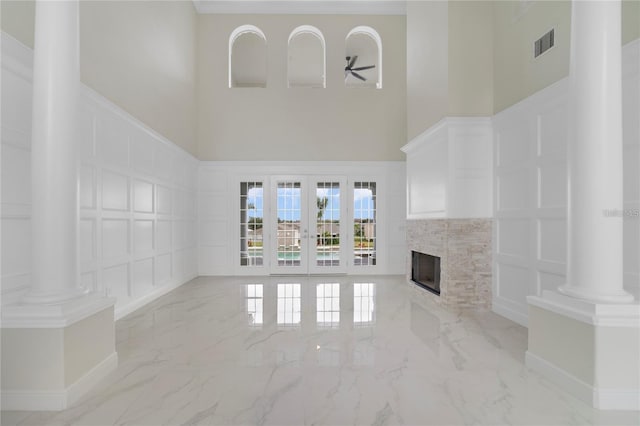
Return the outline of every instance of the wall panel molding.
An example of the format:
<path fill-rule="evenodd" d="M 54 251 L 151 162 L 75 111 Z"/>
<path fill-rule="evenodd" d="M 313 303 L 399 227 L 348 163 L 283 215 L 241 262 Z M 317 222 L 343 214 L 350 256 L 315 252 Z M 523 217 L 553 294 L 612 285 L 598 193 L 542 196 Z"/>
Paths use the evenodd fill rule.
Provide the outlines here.
<path fill-rule="evenodd" d="M 564 78 L 494 116 L 494 210 L 495 216 L 493 258 L 494 277 L 493 282 L 493 311 L 526 326 L 528 319 L 526 296 L 540 296 L 544 290 L 554 290 L 566 281 L 567 213 L 567 116 L 568 79 Z M 640 123 L 637 119 L 640 113 L 640 39 L 623 46 L 623 123 L 624 163 L 624 208 L 630 212 L 638 211 L 640 197 Z M 637 299 L 640 294 L 640 218 L 627 217 L 624 222 L 624 279 L 625 289 L 635 294 Z M 502 232 L 514 222 L 522 224 L 520 232 Z"/>
<path fill-rule="evenodd" d="M 492 125 L 490 117 L 445 117 L 439 122 L 412 140 L 401 149 L 407 156 L 407 219 L 448 218 L 483 218 L 492 216 Z"/>
<path fill-rule="evenodd" d="M 187 231 L 195 228 L 197 215 L 195 204 L 198 161 L 194 157 L 88 87 L 81 85 L 77 129 L 79 149 L 79 243 L 80 249 L 78 283 L 82 288 L 116 296 L 115 314 L 117 319 L 196 276 L 198 266 L 185 254 L 191 250 L 194 259 L 197 246 L 197 233 Z M 30 182 L 29 175 L 30 153 L 32 51 L 7 35 L 2 33 L 2 216 L 3 236 L 2 305 L 16 302 L 29 287 L 30 237 Z M 172 237 L 173 221 L 180 221 L 181 237 L 177 240 Z M 16 220 L 20 220 L 23 226 L 14 226 Z M 11 252 L 15 259 L 6 256 Z M 9 262 L 16 267 L 6 267 Z"/>

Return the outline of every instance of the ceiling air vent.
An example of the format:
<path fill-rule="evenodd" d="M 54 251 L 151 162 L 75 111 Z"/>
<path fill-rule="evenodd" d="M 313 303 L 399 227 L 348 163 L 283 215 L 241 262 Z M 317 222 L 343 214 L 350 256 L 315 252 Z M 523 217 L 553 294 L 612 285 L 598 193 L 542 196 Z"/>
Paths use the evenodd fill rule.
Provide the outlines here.
<path fill-rule="evenodd" d="M 534 57 L 538 57 L 549 49 L 554 46 L 554 29 L 552 29 L 535 42 L 534 47 Z"/>

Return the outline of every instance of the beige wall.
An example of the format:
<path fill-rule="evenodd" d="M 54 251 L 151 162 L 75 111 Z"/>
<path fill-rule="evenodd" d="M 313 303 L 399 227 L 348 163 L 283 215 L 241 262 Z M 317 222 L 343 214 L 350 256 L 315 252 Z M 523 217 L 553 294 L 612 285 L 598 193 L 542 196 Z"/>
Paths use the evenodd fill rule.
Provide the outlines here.
<path fill-rule="evenodd" d="M 184 1 L 114 1 L 92 1 L 81 3 L 81 73 L 83 81 L 173 142 L 192 153 L 196 154 L 195 120 L 196 116 L 195 91 L 196 37 L 196 14 L 192 3 Z"/>
<path fill-rule="evenodd" d="M 570 1 L 529 2 L 499 1 L 407 2 L 407 17 L 353 16 L 196 15 L 191 1 L 86 1 L 81 5 L 81 80 L 160 133 L 202 159 L 344 159 L 393 160 L 402 159 L 397 148 L 446 116 L 492 115 L 569 75 Z M 257 95 L 248 89 L 227 89 L 227 42 L 230 31 L 244 22 L 259 25 L 269 36 L 269 87 Z M 286 39 L 294 26 L 311 23 L 321 29 L 327 39 L 327 88 L 323 90 L 286 89 Z M 383 90 L 343 89 L 342 78 L 344 35 L 354 25 L 370 24 L 382 34 L 384 55 Z M 33 1 L 1 1 L 1 28 L 27 45 L 33 47 Z M 622 44 L 640 38 L 640 1 L 626 0 L 622 4 Z M 532 59 L 532 42 L 551 28 L 555 28 L 555 47 L 537 59 Z M 196 94 L 196 71 L 200 76 Z"/>
<path fill-rule="evenodd" d="M 34 42 L 34 17 L 35 3 L 33 0 L 13 1 L 2 0 L 0 3 L 0 13 L 1 17 L 0 21 L 1 29 L 32 49 Z"/>
<path fill-rule="evenodd" d="M 81 78 L 83 82 L 170 140 L 193 154 L 196 153 L 195 121 L 196 117 L 195 90 L 196 38 L 196 13 L 191 1 L 82 1 L 80 9 Z M 2 0 L 2 29 L 28 46 L 33 47 L 34 6 L 32 1 L 16 2 Z"/>
<path fill-rule="evenodd" d="M 63 329 L 15 329 L 3 328 L 1 335 L 2 350 L 1 357 L 2 390 L 31 390 L 44 391 L 65 388 L 64 366 Z"/>
<path fill-rule="evenodd" d="M 527 9 L 521 9 L 522 3 L 515 1 L 496 1 L 493 8 L 494 16 L 494 112 L 497 113 L 568 75 L 569 71 L 570 26 L 571 18 L 571 1 L 533 1 Z M 622 1 L 622 45 L 640 37 L 640 1 Z M 533 58 L 533 42 L 552 28 L 555 29 L 555 46 L 537 59 Z"/>
<path fill-rule="evenodd" d="M 399 149 L 406 143 L 406 76 L 405 17 L 398 16 L 253 15 L 200 15 L 199 20 L 198 117 L 198 155 L 203 160 L 401 160 L 405 157 Z M 268 46 L 268 75 L 267 88 L 228 88 L 228 41 L 230 33 L 237 27 L 244 24 L 255 24 L 266 34 Z M 323 32 L 327 48 L 327 88 L 287 88 L 287 40 L 292 30 L 302 24 L 313 25 Z M 383 89 L 344 88 L 345 37 L 352 28 L 360 25 L 372 26 L 381 35 L 383 46 Z"/>
<path fill-rule="evenodd" d="M 421 2 L 413 1 L 407 3 L 407 138 L 411 140 L 446 116 L 490 116 L 493 112 L 493 3 L 488 1 Z"/>
<path fill-rule="evenodd" d="M 114 309 L 110 307 L 75 323 L 63 329 L 64 367 L 64 382 L 66 387 L 76 382 L 86 374 L 114 353 L 114 347 L 116 339 L 115 332 Z"/>
<path fill-rule="evenodd" d="M 514 1 L 494 2 L 494 112 L 498 112 L 510 106 L 568 75 L 569 63 L 570 24 L 571 8 L 569 1 L 535 2 L 524 12 L 519 11 L 520 3 Z M 552 28 L 554 29 L 555 46 L 544 54 L 535 59 L 533 57 L 533 42 Z"/>
<path fill-rule="evenodd" d="M 586 385 L 605 390 L 623 393 L 627 390 L 637 389 L 640 384 L 640 367 L 637 360 L 640 355 L 640 335 L 637 327 L 622 325 L 597 326 L 530 304 L 528 331 L 528 352 L 557 368 L 563 370 Z M 557 376 L 562 382 L 566 382 L 568 378 Z M 572 344 L 565 344 L 569 338 Z"/>
<path fill-rule="evenodd" d="M 590 325 L 535 306 L 529 305 L 528 342 L 528 351 L 550 362 L 582 381 L 590 385 L 594 385 L 594 367 L 595 363 L 594 340 L 595 328 Z M 570 335 L 572 344 L 567 346 L 566 342 Z M 588 346 L 590 350 L 585 350 Z"/>
<path fill-rule="evenodd" d="M 447 115 L 448 109 L 448 79 L 449 75 L 448 48 L 448 6 L 446 2 L 430 2 L 408 1 L 407 6 L 407 83 L 407 136 L 409 141 Z"/>
<path fill-rule="evenodd" d="M 493 2 L 487 1 L 454 1 L 449 3 L 449 11 L 448 15 L 449 31 L 448 39 L 449 47 L 449 77 L 448 81 L 449 99 L 448 116 L 492 116 L 493 110 Z"/>
<path fill-rule="evenodd" d="M 623 45 L 629 42 L 640 38 L 640 1 L 636 0 L 623 0 L 622 5 L 622 43 Z"/>

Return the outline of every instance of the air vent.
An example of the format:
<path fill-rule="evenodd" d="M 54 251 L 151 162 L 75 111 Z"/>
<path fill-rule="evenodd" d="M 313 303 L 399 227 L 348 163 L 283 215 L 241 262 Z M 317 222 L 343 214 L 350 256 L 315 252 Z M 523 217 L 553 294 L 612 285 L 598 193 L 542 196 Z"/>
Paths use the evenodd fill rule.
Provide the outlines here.
<path fill-rule="evenodd" d="M 534 47 L 534 57 L 538 57 L 549 49 L 554 46 L 554 29 L 552 29 L 535 42 Z"/>

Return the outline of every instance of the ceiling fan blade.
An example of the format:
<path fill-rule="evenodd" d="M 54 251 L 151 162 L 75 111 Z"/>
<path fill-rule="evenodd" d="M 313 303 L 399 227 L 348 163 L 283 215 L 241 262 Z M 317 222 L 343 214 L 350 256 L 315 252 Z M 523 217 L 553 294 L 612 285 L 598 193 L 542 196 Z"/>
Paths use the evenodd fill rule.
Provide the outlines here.
<path fill-rule="evenodd" d="M 366 78 L 365 78 L 356 72 L 353 72 L 352 70 L 351 74 L 355 77 L 363 81 L 366 81 Z"/>
<path fill-rule="evenodd" d="M 367 66 L 355 68 L 352 69 L 352 71 L 359 71 L 366 70 L 370 69 L 375 68 L 375 65 L 370 65 L 372 66 Z"/>
<path fill-rule="evenodd" d="M 358 57 L 357 55 L 352 57 L 351 58 L 349 62 L 348 67 L 348 68 L 352 68 L 354 65 Z"/>

